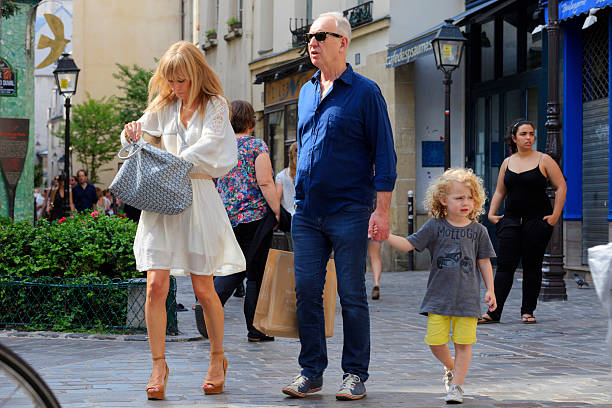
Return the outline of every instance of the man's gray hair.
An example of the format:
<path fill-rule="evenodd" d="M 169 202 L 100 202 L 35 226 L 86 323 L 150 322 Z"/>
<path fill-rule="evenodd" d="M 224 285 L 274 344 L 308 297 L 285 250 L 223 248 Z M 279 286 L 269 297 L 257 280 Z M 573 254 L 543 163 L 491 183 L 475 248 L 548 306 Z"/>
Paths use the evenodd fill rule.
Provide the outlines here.
<path fill-rule="evenodd" d="M 332 17 L 336 23 L 336 27 L 340 34 L 342 34 L 347 37 L 350 42 L 351 36 L 351 26 L 348 20 L 342 13 L 338 12 L 327 12 L 319 15 L 315 21 L 324 17 Z"/>

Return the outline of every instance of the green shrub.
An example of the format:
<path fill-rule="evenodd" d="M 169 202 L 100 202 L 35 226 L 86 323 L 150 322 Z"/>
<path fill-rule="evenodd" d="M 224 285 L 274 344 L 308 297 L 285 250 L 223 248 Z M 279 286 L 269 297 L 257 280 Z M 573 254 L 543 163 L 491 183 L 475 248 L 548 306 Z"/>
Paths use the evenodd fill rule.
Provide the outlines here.
<path fill-rule="evenodd" d="M 109 216 L 91 212 L 77 215 L 60 220 L 53 221 L 41 220 L 33 227 L 28 221 L 14 222 L 5 218 L 0 220 L 0 275 L 8 275 L 18 277 L 41 277 L 88 278 L 93 277 L 126 279 L 142 276 L 136 269 L 133 251 L 133 243 L 137 225 L 130 220 L 114 216 Z"/>

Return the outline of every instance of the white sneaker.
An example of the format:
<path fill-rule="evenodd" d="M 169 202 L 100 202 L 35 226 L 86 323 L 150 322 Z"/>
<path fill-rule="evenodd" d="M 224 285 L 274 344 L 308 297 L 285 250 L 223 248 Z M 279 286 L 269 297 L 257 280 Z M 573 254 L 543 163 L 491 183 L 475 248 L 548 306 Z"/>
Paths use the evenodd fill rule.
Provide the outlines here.
<path fill-rule="evenodd" d="M 443 382 L 445 387 L 445 391 L 448 393 L 449 390 L 453 379 L 454 377 L 454 370 L 446 370 L 445 368 L 445 373 L 443 376 Z"/>
<path fill-rule="evenodd" d="M 458 385 L 453 383 L 454 384 L 451 384 L 448 392 L 445 398 L 446 403 L 449 404 L 461 404 L 463 401 L 463 392 L 462 388 Z"/>

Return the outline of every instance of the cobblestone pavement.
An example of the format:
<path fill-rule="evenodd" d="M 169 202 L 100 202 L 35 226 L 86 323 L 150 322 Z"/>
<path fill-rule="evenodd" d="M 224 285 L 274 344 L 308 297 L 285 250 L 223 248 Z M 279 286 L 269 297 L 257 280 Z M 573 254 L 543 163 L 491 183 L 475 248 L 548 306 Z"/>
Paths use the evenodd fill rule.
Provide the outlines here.
<path fill-rule="evenodd" d="M 241 299 L 232 297 L 226 306 L 226 329 L 225 348 L 229 363 L 226 391 L 218 396 L 205 396 L 200 387 L 206 371 L 209 343 L 198 336 L 192 311 L 193 297 L 188 279 L 179 279 L 178 301 L 190 310 L 179 314 L 180 335 L 167 344 L 167 360 L 171 370 L 166 401 L 146 401 L 144 389 L 151 367 L 148 345 L 142 336 L 120 336 L 110 340 L 100 340 L 93 336 L 82 338 L 53 338 L 47 333 L 28 334 L 0 331 L 0 342 L 9 346 L 37 369 L 65 407 L 278 407 L 282 406 L 337 407 L 350 405 L 369 407 L 439 407 L 445 405 L 443 400 L 442 369 L 423 342 L 427 319 L 417 313 L 427 280 L 426 272 L 383 273 L 380 301 L 370 301 L 372 333 L 372 354 L 366 399 L 356 402 L 337 402 L 334 397 L 341 380 L 340 357 L 342 338 L 340 308 L 337 306 L 336 335 L 327 341 L 330 363 L 326 372 L 323 390 L 302 400 L 286 398 L 280 391 L 299 370 L 297 358 L 300 343 L 295 339 L 279 339 L 270 343 L 247 343 Z M 577 289 L 574 282 L 567 280 L 569 302 L 541 303 L 536 311 L 537 325 L 520 324 L 520 282 L 515 282 L 501 324 L 478 327 L 478 343 L 474 345 L 472 362 L 465 385 L 465 407 L 612 407 L 612 381 L 609 356 L 605 344 L 607 324 L 593 289 Z"/>

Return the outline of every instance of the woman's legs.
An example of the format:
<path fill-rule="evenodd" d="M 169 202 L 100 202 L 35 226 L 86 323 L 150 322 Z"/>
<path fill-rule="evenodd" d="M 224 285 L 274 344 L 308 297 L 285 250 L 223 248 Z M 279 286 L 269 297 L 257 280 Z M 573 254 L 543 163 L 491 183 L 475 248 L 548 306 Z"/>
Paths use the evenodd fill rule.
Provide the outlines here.
<path fill-rule="evenodd" d="M 246 293 L 244 307 L 244 312 L 248 333 L 248 338 L 253 340 L 266 339 L 266 336 L 254 327 L 253 323 L 258 297 L 262 282 L 268 255 L 272 240 L 273 233 L 271 230 L 267 235 L 262 238 L 253 258 L 247 265 L 247 276 Z"/>
<path fill-rule="evenodd" d="M 497 264 L 494 281 L 495 294 L 497 302 L 497 307 L 495 311 L 486 313 L 494 320 L 500 320 L 504 305 L 512 287 L 513 283 L 514 274 L 520 260 L 522 247 L 521 242 L 522 237 L 520 224 L 514 225 L 513 220 L 502 220 L 503 224 L 497 230 L 498 245 Z"/>
<path fill-rule="evenodd" d="M 522 260 L 523 274 L 521 315 L 532 315 L 536 307 L 542 283 L 542 264 L 545 250 L 552 233 L 552 228 L 545 226 L 546 222 L 536 218 L 528 221 L 523 231 L 523 250 L 522 248 L 523 255 Z"/>
<path fill-rule="evenodd" d="M 379 286 L 382 270 L 381 254 L 381 249 L 382 243 L 374 241 L 369 241 L 368 246 L 368 253 L 370 257 L 373 275 L 373 282 L 374 286 Z"/>
<path fill-rule="evenodd" d="M 203 308 L 204 317 L 210 342 L 211 357 L 208 371 L 205 382 L 219 383 L 224 380 L 223 363 L 223 355 L 224 317 L 223 308 L 214 287 L 212 276 L 200 275 L 191 274 L 191 278 L 194 292 Z"/>
<path fill-rule="evenodd" d="M 145 314 L 148 337 L 152 358 L 163 357 L 165 354 L 165 346 L 166 324 L 167 320 L 166 313 L 166 299 L 169 288 L 169 270 L 151 270 L 147 272 L 147 285 L 145 307 Z M 152 385 L 163 385 L 165 374 L 165 361 L 162 359 L 153 360 L 153 369 L 149 383 Z"/>

